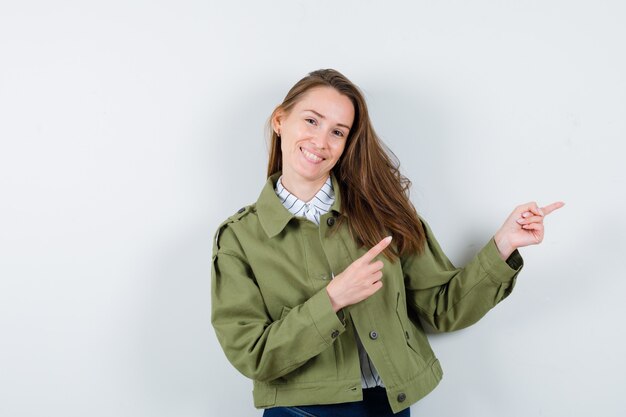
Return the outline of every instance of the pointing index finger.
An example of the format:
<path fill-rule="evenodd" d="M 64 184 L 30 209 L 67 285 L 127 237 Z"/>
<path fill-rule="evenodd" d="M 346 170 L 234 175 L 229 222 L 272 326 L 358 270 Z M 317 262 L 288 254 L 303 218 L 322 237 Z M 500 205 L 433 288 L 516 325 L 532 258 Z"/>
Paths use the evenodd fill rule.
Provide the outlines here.
<path fill-rule="evenodd" d="M 392 239 L 392 236 L 387 236 L 389 237 L 384 238 L 367 252 L 363 255 L 362 255 L 360 259 L 367 263 L 369 263 L 387 247 L 390 243 Z"/>
<path fill-rule="evenodd" d="M 554 211 L 555 210 L 560 208 L 564 206 L 566 204 L 563 202 L 557 202 L 550 204 L 542 208 L 542 210 L 545 214 L 546 215 Z"/>

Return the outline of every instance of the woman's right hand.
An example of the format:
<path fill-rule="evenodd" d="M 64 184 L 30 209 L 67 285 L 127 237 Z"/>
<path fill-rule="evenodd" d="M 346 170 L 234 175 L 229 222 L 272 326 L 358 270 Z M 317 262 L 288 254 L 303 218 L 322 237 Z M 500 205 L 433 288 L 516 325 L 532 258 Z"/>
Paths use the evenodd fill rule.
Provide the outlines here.
<path fill-rule="evenodd" d="M 334 311 L 336 312 L 345 307 L 359 302 L 367 298 L 379 290 L 383 285 L 381 280 L 383 264 L 381 260 L 371 263 L 377 255 L 379 255 L 390 243 L 393 237 L 389 236 L 383 239 L 366 253 L 347 267 L 343 272 L 333 278 L 326 288 L 329 297 Z"/>

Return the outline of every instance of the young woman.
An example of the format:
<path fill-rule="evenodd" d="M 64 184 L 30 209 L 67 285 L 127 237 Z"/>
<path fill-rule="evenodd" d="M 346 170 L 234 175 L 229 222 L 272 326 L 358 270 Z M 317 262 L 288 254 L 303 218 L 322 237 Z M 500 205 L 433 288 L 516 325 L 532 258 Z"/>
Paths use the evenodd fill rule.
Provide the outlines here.
<path fill-rule="evenodd" d="M 533 202 L 517 206 L 496 233 L 465 268 L 456 268 L 442 251 L 427 223 L 419 216 L 408 198 L 409 181 L 399 173 L 398 165 L 373 131 L 363 95 L 346 77 L 334 70 L 316 70 L 295 84 L 270 117 L 271 143 L 267 181 L 256 203 L 243 208 L 220 225 L 215 236 L 212 264 L 212 323 L 227 358 L 244 375 L 254 380 L 254 405 L 266 409 L 263 416 L 410 416 L 409 406 L 433 390 L 443 376 L 441 368 L 428 343 L 421 321 L 440 331 L 453 331 L 473 324 L 510 293 L 523 263 L 517 248 L 540 243 L 544 234 L 543 217 L 564 204 L 559 202 L 540 208 Z"/>

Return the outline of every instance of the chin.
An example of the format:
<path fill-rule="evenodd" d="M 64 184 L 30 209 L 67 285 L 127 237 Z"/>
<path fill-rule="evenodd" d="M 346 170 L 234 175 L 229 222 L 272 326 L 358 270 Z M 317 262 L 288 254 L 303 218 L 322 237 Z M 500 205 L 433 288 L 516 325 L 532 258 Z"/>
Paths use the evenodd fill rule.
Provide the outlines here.
<path fill-rule="evenodd" d="M 307 179 L 308 180 L 315 180 L 319 179 L 323 177 L 325 178 L 329 173 L 329 171 L 323 169 L 319 169 L 319 170 L 313 172 L 311 171 L 303 171 L 299 172 L 299 175 L 303 178 Z"/>

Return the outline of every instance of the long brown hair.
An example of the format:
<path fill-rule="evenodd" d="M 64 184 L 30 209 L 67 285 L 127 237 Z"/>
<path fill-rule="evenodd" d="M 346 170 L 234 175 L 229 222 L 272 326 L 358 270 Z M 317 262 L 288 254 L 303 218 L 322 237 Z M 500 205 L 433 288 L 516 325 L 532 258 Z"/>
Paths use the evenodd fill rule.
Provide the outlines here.
<path fill-rule="evenodd" d="M 312 72 L 299 81 L 290 89 L 282 103 L 273 111 L 268 123 L 268 133 L 270 137 L 270 151 L 267 173 L 268 177 L 282 169 L 282 155 L 280 141 L 270 122 L 279 110 L 288 113 L 307 91 L 313 88 L 324 86 L 331 87 L 350 99 L 355 109 L 354 121 L 343 153 L 333 169 L 340 188 L 342 216 L 338 219 L 339 224 L 346 220 L 352 235 L 358 245 L 373 246 L 386 236 L 392 235 L 394 244 L 387 247 L 383 253 L 388 259 L 393 260 L 402 255 L 422 252 L 425 240 L 425 233 L 416 211 L 409 199 L 410 180 L 400 174 L 398 158 L 382 142 L 373 129 L 369 116 L 365 100 L 359 88 L 337 71 L 332 69 L 323 69 Z"/>

